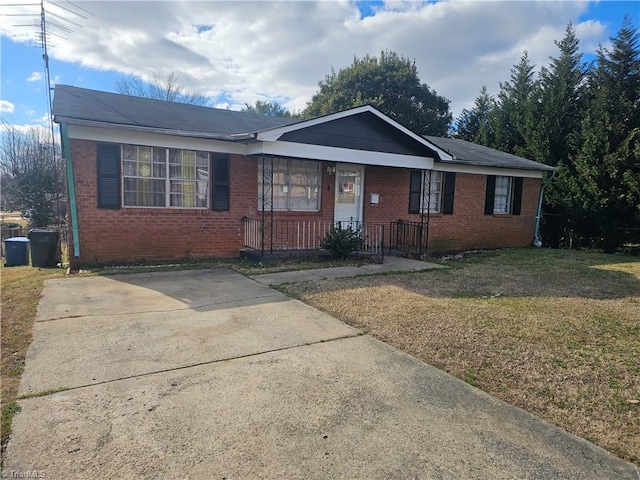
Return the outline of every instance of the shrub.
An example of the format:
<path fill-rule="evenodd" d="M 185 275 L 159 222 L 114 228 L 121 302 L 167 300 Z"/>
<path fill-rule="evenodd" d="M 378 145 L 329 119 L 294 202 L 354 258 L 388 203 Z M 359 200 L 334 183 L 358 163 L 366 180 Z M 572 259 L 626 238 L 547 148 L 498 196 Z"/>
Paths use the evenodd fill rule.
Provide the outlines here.
<path fill-rule="evenodd" d="M 361 232 L 361 228 L 354 229 L 350 224 L 345 228 L 343 228 L 340 221 L 332 226 L 330 230 L 321 242 L 321 247 L 330 252 L 332 256 L 341 259 L 345 259 L 360 248 L 362 241 Z"/>

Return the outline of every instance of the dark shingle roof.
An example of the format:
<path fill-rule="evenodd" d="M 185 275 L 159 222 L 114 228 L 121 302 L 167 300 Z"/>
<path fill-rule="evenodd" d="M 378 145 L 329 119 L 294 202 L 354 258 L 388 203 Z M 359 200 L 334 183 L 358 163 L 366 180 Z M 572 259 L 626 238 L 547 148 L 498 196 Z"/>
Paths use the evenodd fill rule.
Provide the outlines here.
<path fill-rule="evenodd" d="M 198 106 L 92 90 L 64 85 L 56 85 L 52 112 L 57 122 L 71 120 L 77 123 L 97 123 L 190 133 L 206 136 L 226 136 L 252 133 L 296 122 L 296 119 L 270 116 Z"/>
<path fill-rule="evenodd" d="M 455 158 L 452 160 L 444 160 L 439 163 L 456 163 L 468 165 L 532 170 L 539 170 L 553 171 L 553 167 L 521 157 L 507 153 L 498 150 L 459 139 L 448 138 L 429 136 L 424 136 L 427 140 L 450 153 Z"/>
<path fill-rule="evenodd" d="M 232 140 L 249 139 L 253 133 L 299 122 L 295 119 L 260 115 L 250 113 L 204 107 L 92 90 L 64 85 L 56 85 L 52 112 L 56 121 L 62 123 L 109 126 L 124 128 L 149 130 L 161 133 Z M 458 139 L 424 136 L 427 140 L 454 156 L 454 160 L 440 160 L 439 163 L 449 163 L 491 167 L 533 170 L 555 170 L 552 167 L 520 157 Z"/>

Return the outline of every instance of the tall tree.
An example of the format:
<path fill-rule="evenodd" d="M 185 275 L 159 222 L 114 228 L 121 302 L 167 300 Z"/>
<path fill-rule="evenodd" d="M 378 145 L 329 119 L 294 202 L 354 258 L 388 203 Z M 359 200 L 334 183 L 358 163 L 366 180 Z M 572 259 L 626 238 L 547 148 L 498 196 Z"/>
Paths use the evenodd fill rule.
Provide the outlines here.
<path fill-rule="evenodd" d="M 573 160 L 579 145 L 578 136 L 585 106 L 585 76 L 587 69 L 579 52 L 579 41 L 570 22 L 566 27 L 563 39 L 555 42 L 559 52 L 558 57 L 551 57 L 549 66 L 541 68 L 540 77 L 540 85 L 541 95 L 537 114 L 529 144 L 529 149 L 532 153 L 532 158 L 557 167 L 557 176 L 546 191 L 542 224 L 542 235 L 548 245 L 575 245 L 575 231 L 586 225 L 585 220 L 574 207 L 572 199 L 577 188 L 575 181 L 576 172 Z"/>
<path fill-rule="evenodd" d="M 59 147 L 52 142 L 50 134 L 37 127 L 33 127 L 26 132 L 21 132 L 10 128 L 2 133 L 0 148 L 1 153 L 0 166 L 0 172 L 3 209 L 19 211 L 25 216 L 29 218 L 30 225 L 41 227 L 49 225 L 53 221 L 54 209 L 54 204 L 60 200 L 64 190 L 62 161 Z"/>
<path fill-rule="evenodd" d="M 427 85 L 420 81 L 415 62 L 393 52 L 382 51 L 379 58 L 367 55 L 360 59 L 355 56 L 352 65 L 337 72 L 333 69 L 319 84 L 319 89 L 302 113 L 306 117 L 319 116 L 363 105 L 370 104 L 417 133 L 444 136 L 447 132 L 452 119 L 449 107 L 449 100 L 439 95 Z"/>
<path fill-rule="evenodd" d="M 571 154 L 575 152 L 576 146 L 575 137 L 578 132 L 581 118 L 580 113 L 583 106 L 584 80 L 587 69 L 582 60 L 582 55 L 579 51 L 579 41 L 570 22 L 566 27 L 564 39 L 555 42 L 559 50 L 558 58 L 551 57 L 549 67 L 542 67 L 540 74 L 540 85 L 542 90 L 541 113 L 541 121 L 536 122 L 538 131 L 544 132 L 537 137 L 546 139 L 543 145 L 537 145 L 538 156 L 546 158 L 546 163 L 556 165 L 561 162 L 566 162 Z"/>
<path fill-rule="evenodd" d="M 456 135 L 459 138 L 482 145 L 488 146 L 492 146 L 495 140 L 495 134 L 494 129 L 495 125 L 496 105 L 495 99 L 489 94 L 486 86 L 483 86 L 479 94 L 474 101 L 474 107 L 470 110 L 464 109 L 457 120 Z"/>
<path fill-rule="evenodd" d="M 538 81 L 534 77 L 534 67 L 529 60 L 528 52 L 524 51 L 518 64 L 513 66 L 511 70 L 510 80 L 500 84 L 497 102 L 499 108 L 495 117 L 495 138 L 493 146 L 498 149 L 506 152 L 524 156 L 530 156 L 527 151 L 527 143 L 526 138 L 531 134 L 528 130 L 531 124 L 532 110 L 535 106 L 538 92 Z"/>
<path fill-rule="evenodd" d="M 274 102 L 257 100 L 254 105 L 250 105 L 245 102 L 245 106 L 240 111 L 245 112 L 252 113 L 269 116 L 284 117 L 293 117 L 292 113 L 277 102 Z"/>
<path fill-rule="evenodd" d="M 140 76 L 126 77 L 121 77 L 116 83 L 116 91 L 126 95 L 136 96 L 168 101 L 202 106 L 206 106 L 209 101 L 207 97 L 203 95 L 187 91 L 185 85 L 173 71 L 165 76 L 161 76 L 154 73 L 149 81 L 145 81 Z"/>
<path fill-rule="evenodd" d="M 632 23 L 630 17 L 626 16 L 622 26 L 612 41 L 611 51 L 601 45 L 597 53 L 597 62 L 588 77 L 586 107 L 577 138 L 580 148 L 571 159 L 572 173 L 564 181 L 568 195 L 565 200 L 572 210 L 572 217 L 582 220 L 575 228 L 575 235 L 583 244 L 612 250 L 635 235 L 635 241 L 640 241 L 640 121 L 640 35 Z"/>

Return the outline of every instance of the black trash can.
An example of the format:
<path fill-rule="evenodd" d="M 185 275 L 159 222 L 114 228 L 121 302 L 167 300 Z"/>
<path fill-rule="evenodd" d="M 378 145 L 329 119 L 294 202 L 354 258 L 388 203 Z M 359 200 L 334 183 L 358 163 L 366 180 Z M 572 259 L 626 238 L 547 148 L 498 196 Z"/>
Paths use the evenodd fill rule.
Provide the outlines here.
<path fill-rule="evenodd" d="M 13 237 L 4 240 L 5 246 L 5 257 L 6 259 L 5 266 L 20 266 L 29 264 L 29 239 L 26 237 Z"/>
<path fill-rule="evenodd" d="M 59 238 L 59 232 L 55 231 L 42 230 L 38 229 L 33 229 L 28 232 L 28 237 L 30 241 L 31 249 L 31 263 L 33 267 L 56 267 L 60 260 L 60 250 L 58 246 Z"/>

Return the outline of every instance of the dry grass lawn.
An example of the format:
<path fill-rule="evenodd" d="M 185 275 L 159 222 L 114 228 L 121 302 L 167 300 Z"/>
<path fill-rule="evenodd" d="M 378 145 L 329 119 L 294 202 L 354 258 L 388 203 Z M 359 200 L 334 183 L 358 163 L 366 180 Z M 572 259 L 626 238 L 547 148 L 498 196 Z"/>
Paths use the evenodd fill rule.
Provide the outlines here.
<path fill-rule="evenodd" d="M 640 261 L 638 257 L 579 252 L 524 249 L 515 249 L 477 255 L 445 262 L 450 268 L 417 273 L 361 277 L 286 285 L 286 292 L 505 401 L 515 405 L 592 442 L 627 460 L 640 465 Z"/>
<path fill-rule="evenodd" d="M 63 276 L 65 270 L 55 269 L 42 269 L 25 266 L 23 267 L 1 267 L 0 271 L 1 279 L 1 298 L 2 302 L 1 323 L 1 404 L 2 411 L 1 424 L 1 440 L 2 458 L 4 458 L 6 443 L 10 434 L 11 419 L 18 408 L 16 399 L 20 377 L 24 368 L 26 353 L 32 337 L 32 328 L 45 279 Z"/>

